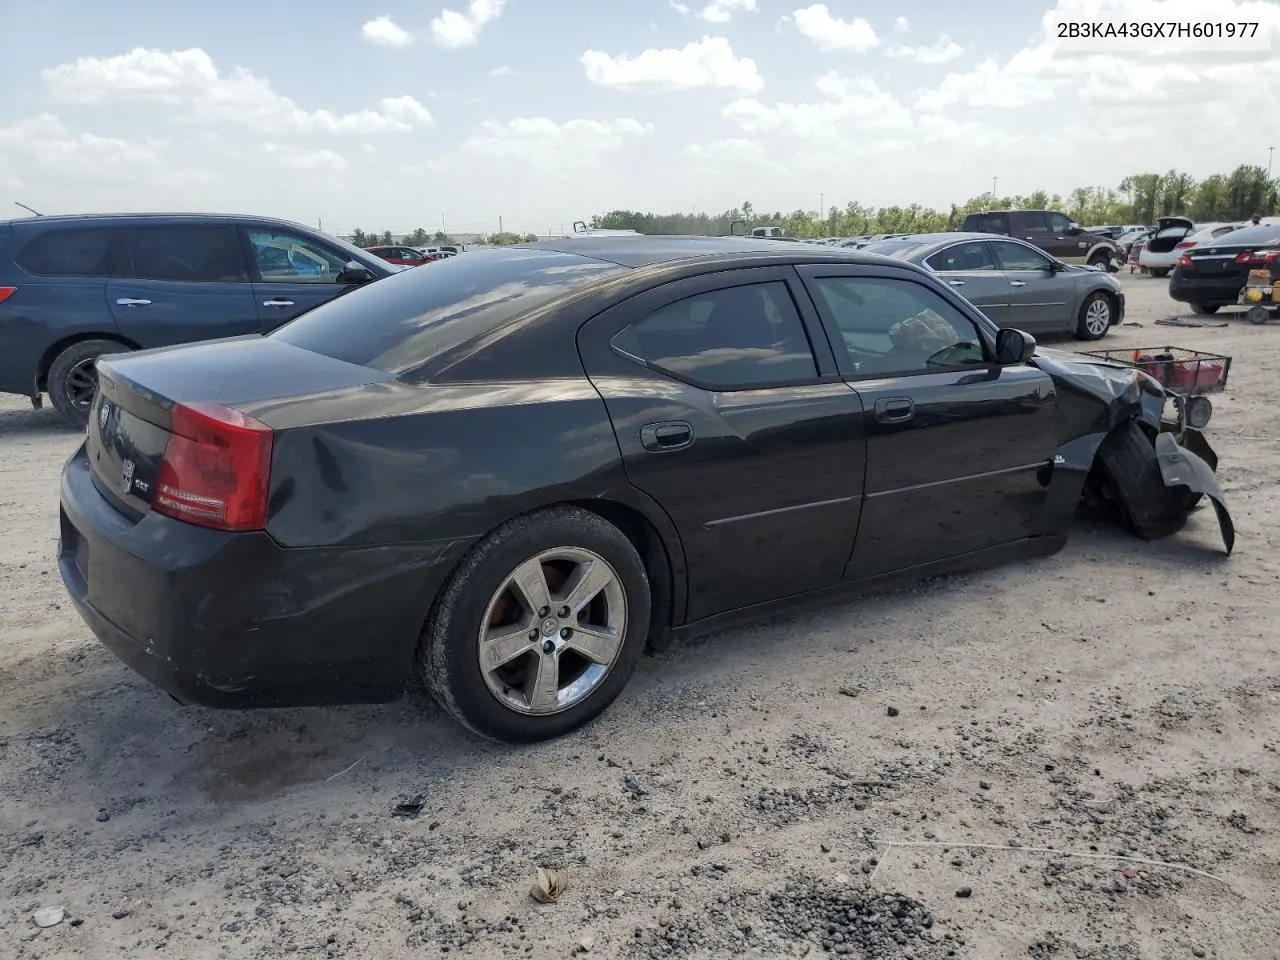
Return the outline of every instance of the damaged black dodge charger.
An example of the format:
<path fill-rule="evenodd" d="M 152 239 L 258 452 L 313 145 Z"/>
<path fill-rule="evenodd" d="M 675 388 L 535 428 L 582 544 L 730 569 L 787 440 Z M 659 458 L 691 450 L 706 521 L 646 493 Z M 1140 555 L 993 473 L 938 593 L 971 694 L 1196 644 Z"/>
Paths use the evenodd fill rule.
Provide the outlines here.
<path fill-rule="evenodd" d="M 621 692 L 645 646 L 772 611 L 784 604 L 1060 550 L 1081 498 L 1104 500 L 1135 533 L 1148 539 L 1177 531 L 1201 495 L 1214 501 L 1229 550 L 1233 535 L 1203 436 L 1161 424 L 1165 397 L 1156 381 L 1131 369 L 1036 349 L 1028 334 L 998 328 L 921 268 L 876 256 L 742 238 L 590 238 L 475 253 L 382 280 L 330 302 L 265 335 L 103 358 L 87 437 L 62 474 L 60 570 L 70 595 L 95 634 L 127 664 L 183 702 L 228 707 L 391 700 L 416 673 L 453 716 L 487 737 L 524 742 L 560 735 L 598 714 Z"/>

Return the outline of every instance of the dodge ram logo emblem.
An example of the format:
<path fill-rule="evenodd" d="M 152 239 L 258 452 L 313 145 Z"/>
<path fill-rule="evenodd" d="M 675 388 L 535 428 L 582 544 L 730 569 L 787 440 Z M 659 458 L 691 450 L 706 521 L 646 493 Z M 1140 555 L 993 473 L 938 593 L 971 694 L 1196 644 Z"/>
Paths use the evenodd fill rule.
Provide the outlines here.
<path fill-rule="evenodd" d="M 135 463 L 129 459 L 125 459 L 122 464 L 121 490 L 126 496 L 130 493 L 133 485 L 135 469 Z"/>
<path fill-rule="evenodd" d="M 101 405 L 98 418 L 100 430 L 105 429 L 105 428 L 110 416 L 111 404 L 105 400 Z"/>

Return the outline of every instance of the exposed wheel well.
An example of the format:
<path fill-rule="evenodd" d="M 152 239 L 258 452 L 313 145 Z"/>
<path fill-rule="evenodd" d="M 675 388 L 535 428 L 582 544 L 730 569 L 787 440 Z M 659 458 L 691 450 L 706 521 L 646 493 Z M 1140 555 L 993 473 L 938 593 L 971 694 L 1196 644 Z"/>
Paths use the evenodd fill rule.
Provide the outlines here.
<path fill-rule="evenodd" d="M 46 391 L 48 372 L 55 358 L 68 347 L 76 343 L 91 340 L 109 340 L 125 346 L 132 350 L 140 349 L 138 344 L 116 333 L 108 332 L 86 332 L 69 336 L 51 345 L 41 357 L 37 371 L 37 390 Z"/>

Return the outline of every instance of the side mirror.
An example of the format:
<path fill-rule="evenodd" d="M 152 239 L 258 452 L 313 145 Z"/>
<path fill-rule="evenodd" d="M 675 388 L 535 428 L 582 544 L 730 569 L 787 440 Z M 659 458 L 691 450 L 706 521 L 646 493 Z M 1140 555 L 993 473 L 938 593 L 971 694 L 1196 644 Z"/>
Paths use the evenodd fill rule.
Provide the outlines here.
<path fill-rule="evenodd" d="M 1067 264 L 1061 261 L 1054 260 L 1051 263 L 1050 269 L 1052 273 L 1056 273 L 1065 272 L 1067 269 Z"/>
<path fill-rule="evenodd" d="M 996 360 L 1001 365 L 1014 365 L 1024 363 L 1034 355 L 1036 344 L 1034 337 L 1020 330 L 1008 328 L 998 331 L 996 343 Z"/>
<path fill-rule="evenodd" d="M 343 270 L 337 278 L 337 282 L 348 284 L 357 284 L 370 282 L 375 279 L 370 270 L 358 261 L 353 260 L 346 263 Z"/>
<path fill-rule="evenodd" d="M 1076 222 L 1071 222 L 1066 230 L 1067 234 L 1073 236 L 1078 235 L 1083 232 L 1083 228 Z"/>

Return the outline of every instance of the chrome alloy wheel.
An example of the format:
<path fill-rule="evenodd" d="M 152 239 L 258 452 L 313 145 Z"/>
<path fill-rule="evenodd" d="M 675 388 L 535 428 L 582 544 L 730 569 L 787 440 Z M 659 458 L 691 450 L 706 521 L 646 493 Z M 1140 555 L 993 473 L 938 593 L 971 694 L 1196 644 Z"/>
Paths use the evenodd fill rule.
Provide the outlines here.
<path fill-rule="evenodd" d="M 1107 331 L 1111 323 L 1112 311 L 1110 301 L 1104 295 L 1093 300 L 1088 306 L 1085 316 L 1085 327 L 1091 335 L 1100 337 Z"/>
<path fill-rule="evenodd" d="M 557 547 L 538 554 L 515 569 L 503 582 L 487 604 L 478 639 L 479 666 L 489 691 L 507 708 L 528 715 L 549 715 L 564 711 L 583 701 L 603 683 L 622 649 L 627 623 L 627 599 L 617 572 L 599 554 L 577 547 Z"/>

